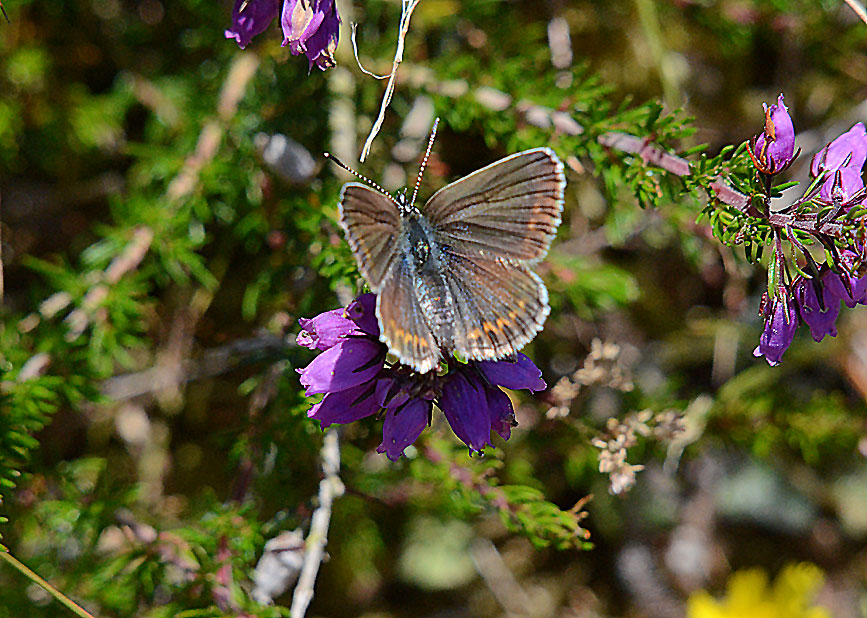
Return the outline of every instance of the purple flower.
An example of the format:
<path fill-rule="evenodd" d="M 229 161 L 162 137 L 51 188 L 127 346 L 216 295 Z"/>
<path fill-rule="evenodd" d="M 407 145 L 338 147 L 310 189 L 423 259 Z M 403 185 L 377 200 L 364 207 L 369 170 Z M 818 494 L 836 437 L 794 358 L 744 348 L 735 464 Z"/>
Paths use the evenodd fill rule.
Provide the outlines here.
<path fill-rule="evenodd" d="M 838 267 L 840 275 L 829 270 L 823 277 L 823 284 L 830 294 L 845 303 L 848 308 L 853 308 L 858 304 L 867 304 L 867 275 L 859 276 L 854 271 L 860 259 L 857 253 L 849 249 L 845 249 L 840 252 L 840 259 L 841 263 Z"/>
<path fill-rule="evenodd" d="M 383 453 L 392 461 L 397 461 L 404 452 L 407 447 L 414 443 L 428 423 L 430 418 L 432 407 L 432 402 L 418 397 L 401 406 L 388 407 L 383 426 L 383 439 L 376 452 Z"/>
<path fill-rule="evenodd" d="M 794 297 L 800 310 L 801 317 L 808 326 L 815 341 L 820 342 L 826 334 L 835 337 L 837 333 L 835 323 L 840 310 L 840 298 L 834 294 L 829 286 L 821 284 L 821 280 L 817 282 L 799 277 L 793 284 Z M 820 305 L 816 290 L 817 285 L 821 291 L 824 308 Z"/>
<path fill-rule="evenodd" d="M 525 389 L 535 392 L 543 390 L 548 386 L 541 377 L 541 372 L 526 355 L 519 353 L 516 360 L 488 361 L 482 361 L 475 364 L 482 372 L 490 384 L 511 389 Z"/>
<path fill-rule="evenodd" d="M 863 123 L 858 122 L 848 131 L 836 138 L 815 155 L 811 162 L 811 174 L 814 178 L 826 173 L 820 192 L 821 200 L 830 204 L 835 196 L 843 203 L 847 202 L 865 186 L 861 175 L 862 169 L 867 158 L 867 132 Z"/>
<path fill-rule="evenodd" d="M 811 162 L 811 173 L 814 178 L 826 171 L 833 171 L 845 167 L 852 168 L 860 172 L 867 160 L 867 132 L 863 123 L 858 122 L 850 130 L 837 137 L 814 156 Z"/>
<path fill-rule="evenodd" d="M 276 16 L 280 13 L 283 33 L 283 46 L 288 46 L 292 55 L 307 54 L 310 70 L 315 65 L 324 70 L 335 65 L 334 54 L 338 41 L 340 20 L 334 0 L 282 0 L 282 11 L 281 0 L 237 0 L 232 15 L 232 27 L 225 31 L 226 38 L 234 38 L 241 48 L 246 47 L 254 37 L 265 31 Z"/>
<path fill-rule="evenodd" d="M 856 170 L 854 167 L 844 167 L 831 171 L 828 178 L 824 182 L 820 190 L 820 196 L 823 201 L 829 204 L 833 203 L 836 191 L 838 192 L 836 196 L 841 204 L 845 204 L 861 190 L 865 187 L 861 174 L 860 168 Z"/>
<path fill-rule="evenodd" d="M 379 412 L 381 408 L 374 395 L 374 390 L 369 383 L 365 383 L 340 391 L 330 392 L 326 394 L 320 402 L 312 406 L 308 413 L 308 417 L 320 421 L 321 428 L 325 429 L 332 424 L 346 424 L 374 414 Z"/>
<path fill-rule="evenodd" d="M 486 445 L 491 445 L 490 436 L 492 426 L 485 386 L 479 377 L 471 370 L 458 370 L 450 373 L 443 386 L 438 403 L 455 434 L 473 451 L 480 452 Z"/>
<path fill-rule="evenodd" d="M 380 334 L 379 324 L 376 315 L 376 295 L 371 293 L 367 293 L 360 296 L 346 307 L 345 312 L 346 316 L 350 319 L 364 332 L 378 338 Z"/>
<path fill-rule="evenodd" d="M 375 378 L 383 367 L 385 355 L 382 344 L 367 338 L 344 338 L 316 358 L 305 368 L 297 370 L 300 375 L 300 382 L 305 388 L 305 395 L 334 392 L 339 391 L 365 383 Z"/>
<path fill-rule="evenodd" d="M 767 308 L 768 302 L 763 302 L 765 309 L 765 325 L 758 345 L 753 352 L 754 356 L 759 357 L 764 356 L 771 367 L 779 364 L 782 356 L 793 340 L 798 324 L 798 315 L 794 301 L 785 290 L 786 297 L 784 301 L 775 294 L 770 304 L 770 309 Z"/>
<path fill-rule="evenodd" d="M 241 49 L 245 48 L 255 36 L 264 32 L 278 13 L 280 0 L 236 0 L 232 15 L 232 27 L 225 31 L 226 38 L 234 38 Z"/>
<path fill-rule="evenodd" d="M 306 395 L 324 393 L 322 400 L 311 407 L 307 416 L 319 421 L 323 429 L 335 423 L 347 423 L 384 412 L 383 439 L 377 450 L 396 461 L 429 424 L 434 403 L 443 412 L 455 434 L 475 453 L 491 445 L 491 430 L 507 441 L 516 422 L 511 398 L 498 387 L 536 391 L 546 388 L 541 372 L 525 354 L 518 354 L 515 359 L 464 363 L 451 360 L 445 376 L 434 372 L 420 374 L 405 366 L 386 362 L 387 347 L 378 340 L 379 328 L 375 314 L 376 296 L 365 293 L 344 309 L 326 312 L 314 318 L 298 320 L 303 329 L 297 339 L 302 346 L 323 351 L 306 368 L 299 370 Z"/>
<path fill-rule="evenodd" d="M 344 309 L 335 309 L 321 314 L 311 319 L 300 318 L 298 322 L 302 329 L 297 336 L 296 341 L 299 345 L 312 349 L 327 350 L 336 345 L 341 338 L 359 330 L 357 324 L 345 316 L 346 312 Z"/>
<path fill-rule="evenodd" d="M 281 22 L 284 35 L 283 46 L 289 46 L 292 55 L 307 54 L 310 70 L 315 63 L 321 70 L 335 66 L 334 53 L 338 44 L 340 19 L 337 13 L 334 0 L 285 0 L 282 13 Z"/>
<path fill-rule="evenodd" d="M 750 153 L 757 168 L 762 172 L 770 175 L 782 172 L 791 164 L 795 157 L 794 141 L 795 133 L 792 121 L 783 100 L 783 94 L 779 94 L 777 103 L 770 106 L 763 104 L 766 119 L 764 131 L 755 138 Z"/>

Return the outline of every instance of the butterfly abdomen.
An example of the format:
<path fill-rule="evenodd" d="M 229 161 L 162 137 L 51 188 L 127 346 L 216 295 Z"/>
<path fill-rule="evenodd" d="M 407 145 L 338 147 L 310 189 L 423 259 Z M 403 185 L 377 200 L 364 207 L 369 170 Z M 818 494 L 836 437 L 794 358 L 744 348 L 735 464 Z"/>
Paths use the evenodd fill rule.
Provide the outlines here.
<path fill-rule="evenodd" d="M 443 260 L 442 249 L 437 245 L 430 227 L 421 215 L 411 214 L 404 219 L 406 241 L 408 245 L 406 253 L 409 269 L 413 276 L 414 293 L 422 311 L 423 318 L 433 334 L 439 347 L 447 351 L 453 350 L 454 311 L 454 302 L 443 276 Z"/>

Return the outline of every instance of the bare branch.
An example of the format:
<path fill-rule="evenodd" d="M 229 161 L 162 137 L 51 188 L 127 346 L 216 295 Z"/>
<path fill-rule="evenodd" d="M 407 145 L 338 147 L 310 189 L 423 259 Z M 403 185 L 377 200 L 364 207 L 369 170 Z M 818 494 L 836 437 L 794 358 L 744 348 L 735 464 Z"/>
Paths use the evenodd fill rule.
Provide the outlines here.
<path fill-rule="evenodd" d="M 862 21 L 867 25 L 867 12 L 864 7 L 856 0 L 844 0 Z"/>
<path fill-rule="evenodd" d="M 388 82 L 381 103 L 379 114 L 366 140 L 359 161 L 364 162 L 370 150 L 373 141 L 380 130 L 384 121 L 385 114 L 393 95 L 398 67 L 403 60 L 403 56 L 405 40 L 410 24 L 411 15 L 421 0 L 402 0 L 402 11 L 397 44 L 392 69 L 388 77 Z"/>
<path fill-rule="evenodd" d="M 298 583 L 294 592 L 290 613 L 292 618 L 303 618 L 313 597 L 314 587 L 319 568 L 324 556 L 333 499 L 343 494 L 344 486 L 338 475 L 340 463 L 338 433 L 333 429 L 325 434 L 322 448 L 320 452 L 324 476 L 319 486 L 319 505 L 313 514 L 310 531 L 306 540 L 304 561 Z"/>
<path fill-rule="evenodd" d="M 351 33 L 351 41 L 354 55 L 357 65 L 362 72 L 362 73 L 379 80 L 387 79 L 390 74 L 378 75 L 364 68 L 358 55 L 357 40 L 357 23 L 350 23 Z"/>

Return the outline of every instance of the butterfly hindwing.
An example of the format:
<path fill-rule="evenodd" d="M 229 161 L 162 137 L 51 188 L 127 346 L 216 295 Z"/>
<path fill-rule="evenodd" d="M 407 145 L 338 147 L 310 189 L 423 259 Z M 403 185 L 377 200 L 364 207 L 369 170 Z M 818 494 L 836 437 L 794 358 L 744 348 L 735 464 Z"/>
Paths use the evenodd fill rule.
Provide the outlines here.
<path fill-rule="evenodd" d="M 471 259 L 458 255 L 448 257 L 449 266 L 443 276 L 454 300 L 453 346 L 458 353 L 468 360 L 493 360 L 503 358 L 517 352 L 541 330 L 549 311 L 547 290 L 539 277 L 524 264 L 512 264 L 496 260 Z"/>
<path fill-rule="evenodd" d="M 339 206 L 340 222 L 359 267 L 361 273 L 374 292 L 379 292 L 387 275 L 395 260 L 397 242 L 401 228 L 400 214 L 395 203 L 391 197 L 360 183 L 348 183 L 342 188 Z"/>
<path fill-rule="evenodd" d="M 377 295 L 377 315 L 381 330 L 381 339 L 403 364 L 410 366 L 420 373 L 425 373 L 434 369 L 438 366 L 440 355 L 439 346 L 425 318 L 423 307 L 419 301 L 415 283 L 405 261 L 398 257 Z"/>
<path fill-rule="evenodd" d="M 537 148 L 509 156 L 448 185 L 434 194 L 424 207 L 423 214 L 438 232 L 439 240 L 454 253 L 470 258 L 499 259 L 517 262 L 536 262 L 545 256 L 561 221 L 565 183 L 565 177 L 562 164 L 554 152 L 547 148 Z"/>

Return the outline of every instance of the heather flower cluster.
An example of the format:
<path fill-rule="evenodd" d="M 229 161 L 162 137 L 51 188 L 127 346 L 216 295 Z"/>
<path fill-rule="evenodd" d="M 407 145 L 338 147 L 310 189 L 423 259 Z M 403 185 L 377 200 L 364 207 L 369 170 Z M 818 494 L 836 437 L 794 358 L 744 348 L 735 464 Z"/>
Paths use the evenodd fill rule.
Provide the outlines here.
<path fill-rule="evenodd" d="M 867 279 L 864 243 L 851 241 L 841 247 L 817 230 L 864 203 L 865 191 L 862 169 L 867 159 L 867 132 L 863 123 L 859 122 L 815 154 L 811 162 L 812 190 L 788 210 L 804 206 L 816 208 L 817 238 L 832 257 L 828 264 L 818 265 L 812 256 L 795 238 L 790 230 L 786 230 L 790 241 L 802 252 L 806 263 L 801 274 L 789 279 L 786 259 L 780 243 L 776 243 L 774 260 L 776 264 L 772 295 L 763 294 L 760 313 L 766 322 L 754 354 L 758 357 L 763 356 L 770 365 L 777 365 L 793 340 L 798 327 L 802 323 L 807 325 L 814 340 L 821 341 L 826 335 L 837 336 L 836 323 L 842 301 L 848 308 L 867 303 Z M 765 106 L 766 119 L 764 131 L 751 140 L 749 151 L 757 170 L 762 174 L 768 188 L 773 177 L 789 167 L 797 155 L 794 148 L 795 135 L 794 126 L 781 94 L 776 105 Z M 783 229 L 777 228 L 774 235 L 779 242 Z"/>
<path fill-rule="evenodd" d="M 305 347 L 322 351 L 307 367 L 298 370 L 306 395 L 323 394 L 323 399 L 309 410 L 308 416 L 319 421 L 323 430 L 332 424 L 344 424 L 377 414 L 383 416 L 383 439 L 377 450 L 396 461 L 430 423 L 434 404 L 442 411 L 455 434 L 475 453 L 491 445 L 491 430 L 507 441 L 516 422 L 510 398 L 500 387 L 538 391 L 546 388 L 541 372 L 526 355 L 520 354 L 513 360 L 490 361 L 462 363 L 450 360 L 448 370 L 443 376 L 434 372 L 419 374 L 406 366 L 388 361 L 386 345 L 379 340 L 379 327 L 375 313 L 376 297 L 372 294 L 363 294 L 345 308 L 323 313 L 311 319 L 298 320 L 302 329 L 296 341 Z"/>
<path fill-rule="evenodd" d="M 288 46 L 293 55 L 305 54 L 308 58 L 310 70 L 315 65 L 323 70 L 335 66 L 334 54 L 338 43 L 340 20 L 334 0 L 250 0 L 236 0 L 232 15 L 232 26 L 225 31 L 226 38 L 235 39 L 240 48 L 245 48 L 253 38 L 266 30 L 276 16 L 280 16 L 283 35 L 282 47 Z"/>

